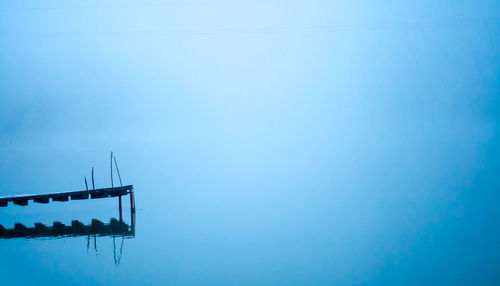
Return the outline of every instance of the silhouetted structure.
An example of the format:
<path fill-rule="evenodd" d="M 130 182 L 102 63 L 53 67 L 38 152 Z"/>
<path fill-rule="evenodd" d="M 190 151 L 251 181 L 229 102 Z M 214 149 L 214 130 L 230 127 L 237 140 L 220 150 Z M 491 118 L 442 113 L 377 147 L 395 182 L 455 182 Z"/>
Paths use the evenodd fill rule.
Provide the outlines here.
<path fill-rule="evenodd" d="M 122 222 L 122 196 L 126 195 L 130 195 L 130 204 L 132 212 L 135 212 L 135 200 L 133 190 L 133 185 L 123 186 L 121 177 L 116 159 L 111 151 L 110 162 L 111 188 L 107 188 L 95 189 L 94 178 L 94 167 L 92 167 L 92 190 L 89 190 L 85 175 L 84 178 L 86 190 L 81 191 L 77 191 L 57 193 L 34 195 L 21 195 L 4 197 L 0 197 L 0 207 L 7 207 L 9 202 L 12 202 L 17 205 L 23 206 L 27 206 L 29 201 L 32 200 L 36 203 L 47 204 L 50 200 L 60 202 L 65 202 L 70 200 L 80 200 L 95 199 L 113 197 L 118 197 L 119 207 L 119 217 Z M 120 184 L 120 187 L 114 187 L 113 172 L 113 161 L 117 172 Z"/>
<path fill-rule="evenodd" d="M 27 227 L 20 223 L 15 223 L 14 228 L 8 230 L 0 224 L 0 239 L 21 238 L 44 238 L 87 236 L 116 236 L 135 237 L 134 217 L 132 221 L 132 225 L 129 225 L 112 217 L 108 225 L 96 219 L 92 219 L 91 225 L 85 225 L 81 222 L 77 220 L 73 220 L 70 226 L 65 225 L 60 222 L 54 222 L 52 226 L 47 226 L 41 223 L 35 223 L 34 227 Z"/>
<path fill-rule="evenodd" d="M 84 237 L 87 237 L 87 253 L 89 250 L 91 237 L 93 240 L 94 249 L 97 256 L 97 237 L 113 237 L 113 252 L 115 265 L 120 265 L 123 252 L 124 238 L 135 238 L 135 211 L 131 210 L 131 220 L 130 225 L 124 222 L 115 218 L 111 218 L 108 225 L 96 219 L 93 218 L 90 225 L 86 225 L 77 220 L 73 220 L 71 225 L 66 225 L 60 222 L 54 222 L 50 227 L 41 223 L 35 223 L 33 227 L 27 227 L 20 223 L 15 223 L 13 229 L 8 229 L 0 224 L 0 239 L 10 239 L 25 238 L 29 239 L 44 238 Z M 115 238 L 121 238 L 121 244 L 117 253 Z"/>
<path fill-rule="evenodd" d="M 70 192 L 56 193 L 37 195 L 27 195 L 4 197 L 0 197 L 0 207 L 7 207 L 9 202 L 12 202 L 17 205 L 23 206 L 27 206 L 29 201 L 32 200 L 36 203 L 48 204 L 50 200 L 60 202 L 65 202 L 71 200 L 79 200 L 96 199 L 114 197 L 119 197 L 119 217 L 122 222 L 122 202 L 121 197 L 125 195 L 130 195 L 130 203 L 131 211 L 135 213 L 135 199 L 132 185 L 128 185 L 126 186 L 108 188 L 104 188 L 92 190 L 76 191 Z"/>
<path fill-rule="evenodd" d="M 60 222 L 53 222 L 53 226 L 47 226 L 41 223 L 35 223 L 34 227 L 31 228 L 16 222 L 13 229 L 7 229 L 0 224 L 0 239 L 27 238 L 47 238 L 68 237 L 87 236 L 87 252 L 90 244 L 90 237 L 94 237 L 94 248 L 97 255 L 97 237 L 108 236 L 113 237 L 114 257 L 116 265 L 120 264 L 123 247 L 123 242 L 125 238 L 133 238 L 135 235 L 135 199 L 132 185 L 123 186 L 121 177 L 116 159 L 111 151 L 110 161 L 111 173 L 111 188 L 107 188 L 95 189 L 94 176 L 94 167 L 92 167 L 92 190 L 89 190 L 86 175 L 84 179 L 86 190 L 68 192 L 33 195 L 21 195 L 4 197 L 0 197 L 0 207 L 7 207 L 9 202 L 13 203 L 20 206 L 27 206 L 30 200 L 36 203 L 47 204 L 51 200 L 54 202 L 66 202 L 70 200 L 78 200 L 97 199 L 113 197 L 118 197 L 119 209 L 119 220 L 112 218 L 108 225 L 96 219 L 93 218 L 90 225 L 85 225 L 77 220 L 73 220 L 70 226 L 66 226 Z M 122 196 L 130 195 L 131 224 L 129 225 L 123 222 L 122 207 Z M 121 187 L 114 187 L 113 174 L 113 163 L 114 163 Z M 116 244 L 115 239 L 117 235 L 122 238 L 119 255 L 116 254 Z"/>
<path fill-rule="evenodd" d="M 104 188 L 92 190 L 77 191 L 57 193 L 46 194 L 36 195 L 27 195 L 4 197 L 0 197 L 0 207 L 4 207 L 8 206 L 8 202 L 12 202 L 17 205 L 26 206 L 29 200 L 33 200 L 33 202 L 45 204 L 45 203 L 49 203 L 49 200 L 52 199 L 52 201 L 59 201 L 80 200 L 93 199 L 113 197 L 118 197 L 129 194 L 131 195 L 131 200 L 133 200 L 133 188 L 132 184 L 127 186 L 108 188 Z"/>

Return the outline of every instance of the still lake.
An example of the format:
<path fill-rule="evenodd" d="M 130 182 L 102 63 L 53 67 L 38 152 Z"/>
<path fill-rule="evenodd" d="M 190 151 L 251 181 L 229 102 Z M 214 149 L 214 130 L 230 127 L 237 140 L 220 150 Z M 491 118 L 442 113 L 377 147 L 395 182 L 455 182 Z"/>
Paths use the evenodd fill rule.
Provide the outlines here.
<path fill-rule="evenodd" d="M 186 146 L 186 141 L 153 136 L 148 139 L 109 139 L 110 144 L 121 148 L 116 153 L 124 184 L 134 184 L 137 206 L 135 235 L 124 238 L 120 236 L 47 238 L 0 239 L 2 285 L 334 285 L 445 285 L 488 284 L 498 279 L 499 254 L 498 201 L 498 155 L 498 139 L 493 136 L 488 138 L 477 152 L 469 145 L 456 147 L 457 138 L 447 139 L 436 134 L 432 139 L 444 140 L 440 144 L 404 146 L 388 139 L 391 146 L 372 141 L 355 154 L 301 147 L 301 142 L 283 143 L 284 152 L 278 145 L 259 149 L 261 142 L 249 141 L 208 150 L 198 143 Z M 66 139 L 75 150 L 53 148 L 51 138 L 33 145 L 28 139 L 18 138 L 21 149 L 6 143 L 2 157 L 2 195 L 26 193 L 44 193 L 84 189 L 83 175 L 89 177 L 91 165 L 96 167 L 96 187 L 109 187 L 109 154 L 83 138 Z M 107 224 L 111 218 L 118 218 L 118 199 L 105 199 L 34 204 L 24 207 L 11 204 L 6 208 L 0 208 L 0 223 L 6 228 L 13 228 L 16 222 L 32 228 L 36 221 L 50 226 L 57 221 L 69 226 L 74 219 L 88 225 L 95 218 Z M 124 197 L 124 222 L 130 223 L 129 197 Z M 470 151 L 461 157 L 456 154 L 463 150 Z M 432 157 L 440 151 L 443 159 Z"/>

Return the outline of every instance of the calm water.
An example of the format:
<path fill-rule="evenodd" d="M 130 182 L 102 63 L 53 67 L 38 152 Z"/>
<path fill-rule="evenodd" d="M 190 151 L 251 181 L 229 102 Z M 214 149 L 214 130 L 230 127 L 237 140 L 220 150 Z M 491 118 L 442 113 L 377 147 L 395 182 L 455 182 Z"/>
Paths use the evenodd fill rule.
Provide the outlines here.
<path fill-rule="evenodd" d="M 419 157 L 422 166 L 407 165 L 407 151 L 388 157 L 383 152 L 393 153 L 395 147 L 379 147 L 379 153 L 365 152 L 369 159 L 339 157 L 342 163 L 321 166 L 321 151 L 311 151 L 307 158 L 299 152 L 288 156 L 267 154 L 273 158 L 264 164 L 261 159 L 248 157 L 235 161 L 223 158 L 227 153 L 221 152 L 210 154 L 194 149 L 187 153 L 150 148 L 146 151 L 123 150 L 118 158 L 124 182 L 135 184 L 137 211 L 135 236 L 121 240 L 121 236 L 96 238 L 76 237 L 53 239 L 22 239 L 0 240 L 1 270 L 9 284 L 24 285 L 63 285 L 67 284 L 134 285 L 144 284 L 209 285 L 259 284 L 272 285 L 369 285 L 432 284 L 436 285 L 477 283 L 494 285 L 498 278 L 499 254 L 498 203 L 498 160 L 490 153 L 497 150 L 498 141 L 494 138 L 482 146 L 475 157 L 476 163 L 464 164 L 461 159 L 445 158 L 437 166 L 423 164 L 434 160 L 431 155 Z M 95 157 L 96 178 L 99 188 L 109 185 L 107 154 L 95 151 L 50 154 L 43 150 L 14 150 L 2 156 L 6 161 L 3 175 L 13 188 L 43 192 L 83 188 L 83 178 L 73 174 L 90 173 L 85 164 Z M 27 207 L 15 206 L 0 209 L 1 224 L 9 229 L 18 221 L 32 228 L 35 221 L 50 225 L 56 220 L 68 225 L 75 219 L 89 225 L 93 217 L 108 222 L 111 217 L 118 218 L 118 203 L 115 199 L 107 199 L 31 205 Z M 11 174 L 26 173 L 26 180 L 14 183 L 7 178 L 6 171 Z M 124 199 L 125 222 L 130 224 L 129 203 Z M 30 180 L 27 172 L 35 172 L 38 180 Z M 423 147 L 413 146 L 412 152 L 422 152 Z M 364 161 L 364 165 L 357 165 L 349 160 Z M 397 168 L 388 167 L 387 162 L 398 164 Z M 4 195 L 12 189 L 3 187 Z"/>
<path fill-rule="evenodd" d="M 0 1 L 0 195 L 59 192 L 84 189 L 84 179 L 95 166 L 97 187 L 109 187 L 109 151 L 115 151 L 124 183 L 135 186 L 137 211 L 134 233 L 97 237 L 82 236 L 53 239 L 0 239 L 0 285 L 469 285 L 500 285 L 500 48 L 499 1 L 347 1 L 140 1 L 46 1 Z M 118 216 L 118 199 L 104 199 L 0 208 L 0 224 L 10 230 L 17 222 L 31 228 L 37 223 L 70 225 L 75 219 L 88 226 L 94 218 L 106 224 Z M 131 225 L 128 200 L 124 200 L 125 223 Z"/>

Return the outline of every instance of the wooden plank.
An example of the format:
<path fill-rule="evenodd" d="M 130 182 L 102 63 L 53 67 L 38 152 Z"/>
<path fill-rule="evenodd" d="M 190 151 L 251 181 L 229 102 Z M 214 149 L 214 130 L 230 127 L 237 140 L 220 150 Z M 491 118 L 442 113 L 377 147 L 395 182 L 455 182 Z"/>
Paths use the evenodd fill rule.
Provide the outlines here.
<path fill-rule="evenodd" d="M 24 199 L 17 199 L 13 201 L 14 203 L 14 204 L 22 206 L 24 206 L 28 205 L 28 200 Z"/>
<path fill-rule="evenodd" d="M 89 194 L 79 194 L 75 195 L 71 195 L 70 198 L 71 196 L 71 200 L 84 200 L 89 199 Z"/>
<path fill-rule="evenodd" d="M 12 196 L 8 197 L 0 197 L 0 207 L 5 206 L 9 202 L 13 202 L 16 200 L 32 200 L 36 199 L 42 201 L 42 198 L 49 198 L 71 196 L 79 196 L 84 197 L 85 195 L 89 195 L 96 194 L 95 197 L 104 198 L 102 197 L 116 196 L 128 194 L 134 190 L 132 184 L 127 186 L 111 188 L 104 188 L 93 190 L 89 190 L 68 192 L 56 193 L 36 195 Z"/>
<path fill-rule="evenodd" d="M 52 199 L 53 201 L 64 202 L 69 200 L 69 196 L 65 195 L 62 195 L 58 196 L 53 196 Z"/>
<path fill-rule="evenodd" d="M 33 201 L 37 203 L 40 203 L 45 204 L 49 203 L 49 197 L 42 197 L 38 198 L 34 198 Z"/>
<path fill-rule="evenodd" d="M 90 194 L 91 199 L 94 199 L 105 198 L 109 197 L 109 194 L 107 193 L 102 193 L 98 192 L 100 193 L 94 193 Z"/>
<path fill-rule="evenodd" d="M 116 191 L 110 192 L 110 197 L 117 197 L 127 195 L 129 192 L 125 190 L 118 190 Z"/>

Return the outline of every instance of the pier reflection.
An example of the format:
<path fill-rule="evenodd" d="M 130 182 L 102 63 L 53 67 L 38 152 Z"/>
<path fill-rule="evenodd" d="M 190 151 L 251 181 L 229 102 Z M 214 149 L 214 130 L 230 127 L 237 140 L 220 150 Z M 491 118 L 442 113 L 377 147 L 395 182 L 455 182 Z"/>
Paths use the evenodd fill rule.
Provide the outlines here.
<path fill-rule="evenodd" d="M 95 236 L 99 237 L 104 236 L 114 236 L 135 237 L 135 224 L 129 225 L 122 221 L 112 218 L 109 223 L 104 223 L 96 219 L 92 219 L 91 225 L 86 225 L 76 219 L 72 221 L 71 225 L 66 225 L 60 222 L 54 222 L 51 227 L 41 223 L 35 223 L 34 227 L 28 227 L 20 223 L 15 223 L 14 228 L 8 229 L 0 224 L 0 239 L 25 238 L 49 238 L 66 237 L 89 236 Z"/>
<path fill-rule="evenodd" d="M 35 223 L 33 227 L 29 227 L 21 223 L 15 223 L 13 228 L 6 228 L 0 223 L 0 239 L 13 239 L 24 238 L 29 239 L 46 238 L 53 239 L 69 237 L 87 237 L 87 253 L 93 240 L 93 247 L 97 256 L 98 252 L 97 243 L 97 237 L 113 237 L 113 247 L 114 261 L 115 265 L 120 265 L 123 249 L 124 239 L 135 238 L 135 209 L 131 209 L 130 224 L 112 217 L 108 224 L 96 219 L 92 219 L 90 224 L 86 225 L 78 220 L 72 220 L 71 225 L 66 225 L 58 221 L 53 222 L 51 226 L 41 223 Z M 118 251 L 116 239 L 122 239 Z"/>

